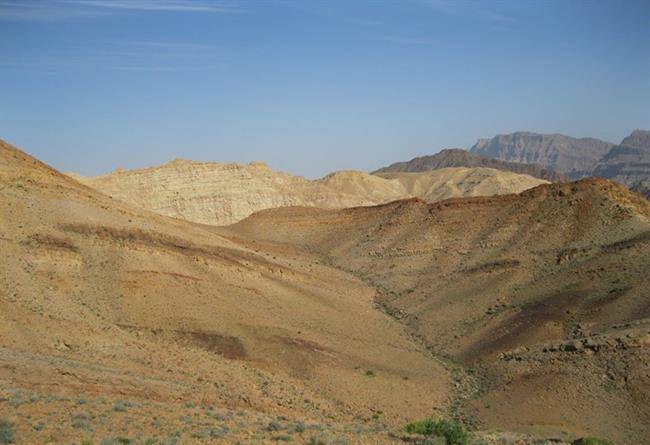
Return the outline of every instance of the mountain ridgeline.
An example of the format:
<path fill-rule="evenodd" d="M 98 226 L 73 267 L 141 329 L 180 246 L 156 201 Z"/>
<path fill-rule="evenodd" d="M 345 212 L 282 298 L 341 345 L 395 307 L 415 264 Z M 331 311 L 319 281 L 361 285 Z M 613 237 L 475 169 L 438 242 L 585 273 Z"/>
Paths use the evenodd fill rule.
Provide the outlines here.
<path fill-rule="evenodd" d="M 505 161 L 540 164 L 555 171 L 566 173 L 572 178 L 588 176 L 598 162 L 615 144 L 592 138 L 575 138 L 559 134 L 540 134 L 529 132 L 514 132 L 516 133 L 498 135 L 490 139 L 479 139 L 475 145 L 471 147 L 470 152 Z"/>
<path fill-rule="evenodd" d="M 599 162 L 592 173 L 593 176 L 598 176 L 612 179 L 628 186 L 634 191 L 638 192 L 650 198 L 650 131 L 645 131 L 637 130 L 627 137 L 618 145 L 612 148 Z"/>
<path fill-rule="evenodd" d="M 398 162 L 377 170 L 372 173 L 376 174 L 402 172 L 421 172 L 425 171 L 451 167 L 483 167 L 523 174 L 546 180 L 550 182 L 558 182 L 568 180 L 565 175 L 546 168 L 539 164 L 529 164 L 518 162 L 510 162 L 485 156 L 470 152 L 466 150 L 457 148 L 455 149 L 444 149 L 434 155 L 418 157 L 406 162 Z"/>
<path fill-rule="evenodd" d="M 576 138 L 559 134 L 540 134 L 529 132 L 518 132 L 500 135 L 487 139 L 479 139 L 468 151 L 461 149 L 445 149 L 434 155 L 418 157 L 406 162 L 398 162 L 379 169 L 372 173 L 383 176 L 387 173 L 404 172 L 420 172 L 449 167 L 485 167 L 528 175 L 553 182 L 559 182 L 593 176 L 614 180 L 647 197 L 650 196 L 650 131 L 636 130 L 618 145 L 592 138 Z"/>

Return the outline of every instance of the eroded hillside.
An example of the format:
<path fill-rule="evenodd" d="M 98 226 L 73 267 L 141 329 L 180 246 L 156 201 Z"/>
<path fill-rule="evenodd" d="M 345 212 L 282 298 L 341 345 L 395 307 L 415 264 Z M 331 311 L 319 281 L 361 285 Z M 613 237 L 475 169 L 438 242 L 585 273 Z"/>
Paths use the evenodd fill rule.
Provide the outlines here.
<path fill-rule="evenodd" d="M 86 437 L 100 438 L 114 436 L 172 438 L 181 434 L 184 443 L 204 443 L 205 430 L 230 442 L 264 443 L 298 422 L 306 422 L 293 430 L 295 440 L 307 441 L 311 434 L 349 435 L 347 428 L 357 428 L 359 440 L 387 441 L 385 425 L 399 425 L 408 419 L 446 411 L 450 398 L 450 373 L 407 335 L 402 325 L 374 308 L 374 290 L 357 278 L 322 263 L 317 257 L 292 248 L 223 237 L 201 226 L 129 207 L 87 188 L 4 143 L 0 147 L 0 302 L 0 381 L 4 403 L 0 403 L 0 417 L 13 421 L 20 443 L 71 442 Z M 429 395 L 419 397 L 424 386 Z"/>
<path fill-rule="evenodd" d="M 477 389 L 460 411 L 483 427 L 494 427 L 533 431 L 589 433 L 613 438 L 618 443 L 642 443 L 650 440 L 650 307 L 647 296 L 650 283 L 650 203 L 622 186 L 606 180 L 589 179 L 573 183 L 543 185 L 517 195 L 482 198 L 453 199 L 431 204 L 415 199 L 373 207 L 341 210 L 279 209 L 260 212 L 232 227 L 237 233 L 297 245 L 354 274 L 380 291 L 377 298 L 386 311 L 401 321 L 434 352 L 464 366 L 475 383 Z"/>
<path fill-rule="evenodd" d="M 358 171 L 341 171 L 330 174 L 319 180 L 311 180 L 276 171 L 261 163 L 235 164 L 204 163 L 182 160 L 177 160 L 157 167 L 134 170 L 119 170 L 103 176 L 91 178 L 71 175 L 85 184 L 126 203 L 165 215 L 206 224 L 219 225 L 234 223 L 257 211 L 269 208 L 296 206 L 339 208 L 374 205 L 415 196 L 411 183 L 418 181 L 417 190 L 437 199 L 450 197 L 500 194 L 518 192 L 546 182 L 533 177 L 483 168 L 442 169 L 417 176 L 417 180 L 400 176 L 386 179 Z"/>
<path fill-rule="evenodd" d="M 509 440 L 524 444 L 543 443 L 538 437 L 560 437 L 563 443 L 587 434 L 610 437 L 617 443 L 642 443 L 649 438 L 649 317 L 650 211 L 648 201 L 612 182 L 599 180 L 540 186 L 518 195 L 453 199 L 431 204 L 419 199 L 341 210 L 295 207 L 261 211 L 231 227 L 214 227 L 166 217 L 127 205 L 83 185 L 2 142 L 0 146 L 0 302 L 0 420 L 10 420 L 19 443 L 77 442 L 86 437 L 143 443 L 152 438 L 162 443 L 274 443 L 287 440 L 301 443 L 394 443 L 409 440 L 399 428 L 407 421 L 428 416 L 460 419 L 476 431 L 472 437 L 494 445 Z M 354 175 L 325 178 L 347 189 L 359 187 Z"/>

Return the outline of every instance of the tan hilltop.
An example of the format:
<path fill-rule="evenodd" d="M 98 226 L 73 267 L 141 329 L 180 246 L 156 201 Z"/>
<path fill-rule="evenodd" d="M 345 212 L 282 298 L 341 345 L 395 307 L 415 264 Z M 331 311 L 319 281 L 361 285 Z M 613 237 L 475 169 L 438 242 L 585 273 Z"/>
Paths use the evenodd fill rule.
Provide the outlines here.
<path fill-rule="evenodd" d="M 452 168 L 412 174 L 389 174 L 377 176 L 358 171 L 342 171 L 333 173 L 317 180 L 311 180 L 272 170 L 265 164 L 257 162 L 248 164 L 225 164 L 176 160 L 157 167 L 132 170 L 118 170 L 103 176 L 93 177 L 71 176 L 83 183 L 123 202 L 164 215 L 212 225 L 223 225 L 236 222 L 257 211 L 269 208 L 296 206 L 339 208 L 374 205 L 416 196 L 429 200 L 436 200 L 454 197 L 516 193 L 546 182 L 530 176 L 484 168 Z"/>

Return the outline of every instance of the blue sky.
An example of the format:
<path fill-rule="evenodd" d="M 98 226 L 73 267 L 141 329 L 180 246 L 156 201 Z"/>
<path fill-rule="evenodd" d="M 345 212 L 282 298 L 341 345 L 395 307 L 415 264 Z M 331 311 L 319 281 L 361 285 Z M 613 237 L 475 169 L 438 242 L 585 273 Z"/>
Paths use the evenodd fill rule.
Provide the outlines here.
<path fill-rule="evenodd" d="M 650 2 L 646 0 L 606 1 L 436 1 L 432 0 L 356 1 L 61 0 L 0 0 L 0 136 L 61 170 L 95 175 L 122 166 L 127 168 L 154 165 L 177 157 L 224 162 L 266 161 L 274 168 L 314 178 L 337 169 L 369 169 L 449 147 L 469 147 L 480 137 L 521 130 L 599 137 L 616 143 L 635 128 L 650 128 Z"/>

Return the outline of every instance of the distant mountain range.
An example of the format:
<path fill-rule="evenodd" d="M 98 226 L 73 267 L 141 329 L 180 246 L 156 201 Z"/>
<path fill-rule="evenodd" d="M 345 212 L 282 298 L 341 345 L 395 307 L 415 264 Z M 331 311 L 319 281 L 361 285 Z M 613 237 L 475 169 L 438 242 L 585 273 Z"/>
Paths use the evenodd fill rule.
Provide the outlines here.
<path fill-rule="evenodd" d="M 434 155 L 418 157 L 406 162 L 398 162 L 377 170 L 372 174 L 403 172 L 419 172 L 451 167 L 485 167 L 503 171 L 508 171 L 521 174 L 525 174 L 552 182 L 558 182 L 568 180 L 565 175 L 546 168 L 539 164 L 528 164 L 517 162 L 510 162 L 492 158 L 467 151 L 463 149 L 456 148 L 452 149 L 445 149 Z"/>
<path fill-rule="evenodd" d="M 559 134 L 540 134 L 529 132 L 514 132 L 516 133 L 498 135 L 490 139 L 479 139 L 475 145 L 471 147 L 470 152 L 506 161 L 525 163 L 536 163 L 555 171 L 566 173 L 572 178 L 588 176 L 588 172 L 592 171 L 600 159 L 613 148 L 615 144 L 592 138 L 575 138 Z"/>
<path fill-rule="evenodd" d="M 568 179 L 578 179 L 589 176 L 596 176 L 615 180 L 646 196 L 650 196 L 650 131 L 636 130 L 618 145 L 592 138 L 575 138 L 559 134 L 540 134 L 529 132 L 520 132 L 498 135 L 489 139 L 480 139 L 467 151 L 460 149 L 446 149 L 434 155 L 418 157 L 406 162 L 399 162 L 380 169 L 373 173 L 402 172 L 418 172 L 448 167 L 473 167 L 480 166 L 526 174 L 554 182 L 564 181 Z"/>
<path fill-rule="evenodd" d="M 598 163 L 592 173 L 593 176 L 598 176 L 612 179 L 626 185 L 635 191 L 650 197 L 650 131 L 645 131 L 637 130 L 627 137 L 618 145 L 612 148 Z"/>

